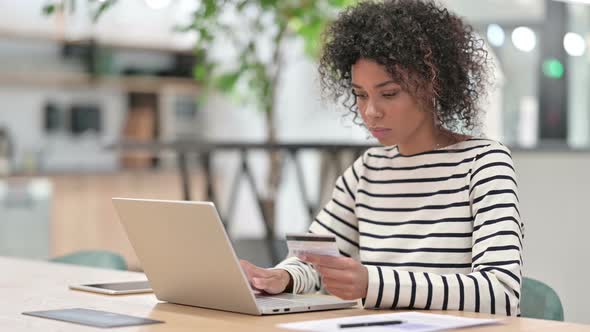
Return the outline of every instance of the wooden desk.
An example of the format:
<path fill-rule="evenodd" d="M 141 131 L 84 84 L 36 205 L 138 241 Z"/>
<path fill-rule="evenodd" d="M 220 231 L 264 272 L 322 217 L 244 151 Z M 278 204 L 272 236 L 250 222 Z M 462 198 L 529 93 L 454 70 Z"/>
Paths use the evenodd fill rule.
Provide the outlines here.
<path fill-rule="evenodd" d="M 140 280 L 146 278 L 142 273 L 114 271 L 42 262 L 0 257 L 0 329 L 8 331 L 59 331 L 63 332 L 76 331 L 103 331 L 100 329 L 22 315 L 22 311 L 30 311 L 81 307 L 165 320 L 166 324 L 148 325 L 113 329 L 113 331 L 140 331 L 145 332 L 156 331 L 285 331 L 275 327 L 278 323 L 379 313 L 384 311 L 353 309 L 259 317 L 164 303 L 159 303 L 153 294 L 141 295 L 109 296 L 69 290 L 67 286 L 73 283 Z M 482 332 L 505 331 L 590 331 L 590 325 L 582 325 L 512 317 L 506 319 L 503 325 L 481 327 L 461 330 Z M 490 315 L 458 312 L 435 312 L 468 317 L 490 317 Z"/>

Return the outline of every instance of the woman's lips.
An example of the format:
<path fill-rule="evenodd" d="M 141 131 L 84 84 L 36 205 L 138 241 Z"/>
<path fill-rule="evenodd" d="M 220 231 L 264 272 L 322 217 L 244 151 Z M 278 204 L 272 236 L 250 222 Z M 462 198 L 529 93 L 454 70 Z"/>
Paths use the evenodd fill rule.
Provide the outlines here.
<path fill-rule="evenodd" d="M 370 131 L 372 135 L 376 138 L 382 138 L 388 135 L 391 131 L 391 129 L 385 128 L 370 128 Z"/>

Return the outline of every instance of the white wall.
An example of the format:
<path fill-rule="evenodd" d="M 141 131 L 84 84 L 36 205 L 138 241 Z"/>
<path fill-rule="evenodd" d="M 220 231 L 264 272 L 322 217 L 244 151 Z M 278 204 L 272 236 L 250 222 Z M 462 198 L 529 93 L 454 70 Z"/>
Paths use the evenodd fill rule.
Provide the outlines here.
<path fill-rule="evenodd" d="M 586 48 L 586 54 L 578 57 L 570 56 L 567 60 L 567 68 L 568 100 L 573 102 L 568 102 L 568 143 L 572 146 L 588 146 L 590 143 L 590 111 L 590 97 L 588 93 L 588 83 L 590 75 L 590 67 L 588 59 L 589 52 Z M 568 6 L 568 13 L 570 17 L 568 24 L 568 31 L 574 32 L 584 36 L 590 29 L 590 6 L 582 4 L 572 4 Z"/>
<path fill-rule="evenodd" d="M 10 131 L 15 147 L 14 165 L 19 171 L 36 170 L 71 171 L 96 170 L 115 170 L 118 165 L 117 155 L 111 151 L 107 151 L 104 147 L 109 143 L 116 141 L 120 134 L 126 110 L 126 100 L 121 92 L 111 90 L 86 88 L 67 91 L 57 88 L 30 88 L 14 86 L 0 88 L 0 97 L 3 107 L 0 111 L 0 126 L 6 126 Z M 99 134 L 87 133 L 77 136 L 71 136 L 63 130 L 55 134 L 44 134 L 43 129 L 43 105 L 49 100 L 67 106 L 77 102 L 88 102 L 98 104 L 101 108 L 103 131 Z"/>
<path fill-rule="evenodd" d="M 479 0 L 475 1 L 471 0 L 441 0 L 440 2 L 461 16 L 469 18 L 470 22 L 494 22 L 499 23 L 506 22 L 510 23 L 515 22 L 539 22 L 544 19 L 545 11 L 545 2 L 540 0 Z"/>
<path fill-rule="evenodd" d="M 590 232 L 590 215 L 587 210 L 590 203 L 590 152 L 582 153 L 552 152 L 521 152 L 515 151 L 513 156 L 519 183 L 519 193 L 522 215 L 525 223 L 524 256 L 524 269 L 525 275 L 544 281 L 554 288 L 560 296 L 564 306 L 566 321 L 590 323 L 588 300 L 590 296 L 590 286 L 587 279 L 590 274 L 590 242 L 587 237 Z"/>

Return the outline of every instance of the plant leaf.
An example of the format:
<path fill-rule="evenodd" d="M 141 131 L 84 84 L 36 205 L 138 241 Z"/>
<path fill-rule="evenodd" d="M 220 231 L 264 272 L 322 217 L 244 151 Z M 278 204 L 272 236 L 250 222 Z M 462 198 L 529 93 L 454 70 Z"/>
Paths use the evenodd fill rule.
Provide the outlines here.
<path fill-rule="evenodd" d="M 107 0 L 105 1 L 100 3 L 100 4 L 93 16 L 93 21 L 95 24 L 98 20 L 106 11 L 108 9 L 117 1 L 115 0 Z"/>
<path fill-rule="evenodd" d="M 344 8 L 357 3 L 359 1 L 357 0 L 328 0 L 328 3 L 332 6 L 333 6 L 337 8 Z"/>
<path fill-rule="evenodd" d="M 47 15 L 48 16 L 53 14 L 56 10 L 56 5 L 52 3 L 51 4 L 47 4 L 43 6 L 42 11 L 43 15 Z"/>
<path fill-rule="evenodd" d="M 231 92 L 234 88 L 236 84 L 236 82 L 240 79 L 242 72 L 238 70 L 238 71 L 231 72 L 225 73 L 217 77 L 215 81 L 215 86 L 220 90 L 225 93 Z"/>

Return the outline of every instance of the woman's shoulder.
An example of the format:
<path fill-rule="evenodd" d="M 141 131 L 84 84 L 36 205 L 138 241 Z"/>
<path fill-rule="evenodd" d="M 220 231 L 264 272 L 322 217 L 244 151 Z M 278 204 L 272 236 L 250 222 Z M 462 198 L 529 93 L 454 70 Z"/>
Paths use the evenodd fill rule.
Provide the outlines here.
<path fill-rule="evenodd" d="M 499 141 L 484 137 L 467 137 L 464 140 L 442 148 L 413 155 L 408 156 L 400 154 L 397 145 L 389 146 L 382 146 L 369 148 L 363 155 L 362 159 L 366 161 L 370 159 L 376 160 L 385 159 L 396 159 L 396 158 L 421 160 L 448 156 L 451 155 L 460 155 L 464 156 L 469 155 L 475 156 L 489 150 L 502 150 L 510 153 L 509 149 Z"/>
<path fill-rule="evenodd" d="M 493 150 L 498 150 L 503 151 L 509 155 L 511 155 L 510 149 L 505 145 L 499 141 L 493 139 L 481 137 L 476 137 L 468 139 L 464 142 L 468 145 L 475 146 L 481 149 L 477 152 L 482 153 L 487 152 Z"/>

